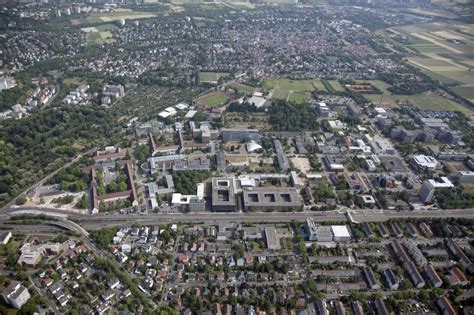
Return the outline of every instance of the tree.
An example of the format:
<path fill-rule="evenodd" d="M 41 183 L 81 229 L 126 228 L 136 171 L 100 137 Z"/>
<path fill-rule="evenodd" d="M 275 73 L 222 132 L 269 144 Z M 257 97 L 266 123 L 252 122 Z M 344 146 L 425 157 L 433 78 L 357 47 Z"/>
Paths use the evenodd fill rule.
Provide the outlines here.
<path fill-rule="evenodd" d="M 22 195 L 23 196 L 20 196 L 16 199 L 15 204 L 18 205 L 24 205 L 27 201 L 27 200 L 26 196 Z"/>

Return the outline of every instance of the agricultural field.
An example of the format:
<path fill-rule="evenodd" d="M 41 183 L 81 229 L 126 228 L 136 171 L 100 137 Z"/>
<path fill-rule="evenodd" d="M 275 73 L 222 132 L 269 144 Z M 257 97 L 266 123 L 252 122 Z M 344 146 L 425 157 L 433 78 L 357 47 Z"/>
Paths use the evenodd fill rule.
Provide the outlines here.
<path fill-rule="evenodd" d="M 200 72 L 198 76 L 198 79 L 200 83 L 218 83 L 216 82 L 220 79 L 219 78 L 229 75 L 229 73 L 219 72 Z"/>
<path fill-rule="evenodd" d="M 214 92 L 205 95 L 195 100 L 198 104 L 207 107 L 215 107 L 219 106 L 224 105 L 230 101 L 231 97 L 225 93 L 223 92 Z"/>
<path fill-rule="evenodd" d="M 383 105 L 394 106 L 399 102 L 403 102 L 407 101 L 411 103 L 414 107 L 421 109 L 427 110 L 442 111 L 458 111 L 468 113 L 472 110 L 460 104 L 443 97 L 434 94 L 430 94 L 422 93 L 424 94 L 410 95 L 400 95 L 384 94 L 382 103 Z M 364 94 L 365 97 L 373 102 L 378 105 L 382 98 L 382 95 L 378 94 Z"/>
<path fill-rule="evenodd" d="M 333 91 L 338 92 L 343 91 L 346 89 L 336 80 L 327 80 L 326 83 L 327 84 L 332 87 Z"/>
<path fill-rule="evenodd" d="M 455 84 L 474 85 L 474 76 L 470 70 L 474 65 L 472 58 L 472 51 L 474 51 L 474 25 L 454 21 L 452 22 L 436 22 L 398 27 L 390 29 L 393 33 L 404 36 L 407 40 L 405 44 L 413 53 L 407 54 L 408 61 L 413 65 L 419 68 L 424 72 L 442 83 L 451 85 Z"/>
<path fill-rule="evenodd" d="M 474 86 L 461 86 L 459 87 L 455 87 L 451 88 L 451 92 L 452 91 L 458 95 L 472 102 L 474 102 Z"/>

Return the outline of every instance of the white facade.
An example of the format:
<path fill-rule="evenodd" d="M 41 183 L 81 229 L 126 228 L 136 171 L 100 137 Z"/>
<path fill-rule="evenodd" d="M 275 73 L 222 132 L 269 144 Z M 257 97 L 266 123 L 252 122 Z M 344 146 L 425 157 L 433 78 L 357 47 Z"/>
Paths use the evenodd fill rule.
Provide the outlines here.
<path fill-rule="evenodd" d="M 412 157 L 412 162 L 417 168 L 422 169 L 426 169 L 433 170 L 437 168 L 438 162 L 436 159 L 430 156 L 420 155 L 416 155 Z"/>
<path fill-rule="evenodd" d="M 19 309 L 27 302 L 30 297 L 30 295 L 26 287 L 25 287 L 18 282 L 13 281 L 7 288 L 6 288 L 2 294 L 3 297 L 6 303 L 12 306 L 17 309 Z"/>

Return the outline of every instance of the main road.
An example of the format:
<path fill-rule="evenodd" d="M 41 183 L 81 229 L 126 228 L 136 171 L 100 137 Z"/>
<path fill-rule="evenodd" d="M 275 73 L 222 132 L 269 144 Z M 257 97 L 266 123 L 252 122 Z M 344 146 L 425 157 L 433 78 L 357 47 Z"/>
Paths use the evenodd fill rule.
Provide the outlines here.
<path fill-rule="evenodd" d="M 474 219 L 474 209 L 437 210 L 404 211 L 400 212 L 391 210 L 373 210 L 371 209 L 363 210 L 306 211 L 302 212 L 249 212 L 217 213 L 213 212 L 189 213 L 163 214 L 157 213 L 141 215 L 123 215 L 103 214 L 91 215 L 68 212 L 54 209 L 21 207 L 0 214 L 0 222 L 9 220 L 11 216 L 23 214 L 43 214 L 51 216 L 55 216 L 61 219 L 72 219 L 86 229 L 97 229 L 102 227 L 113 226 L 130 225 L 134 223 L 138 223 L 144 225 L 153 225 L 169 223 L 195 223 L 216 224 L 230 222 L 240 223 L 245 222 L 288 222 L 292 220 L 304 221 L 308 217 L 318 222 L 329 221 L 346 221 L 350 219 L 354 222 L 380 222 L 396 218 L 461 218 Z"/>

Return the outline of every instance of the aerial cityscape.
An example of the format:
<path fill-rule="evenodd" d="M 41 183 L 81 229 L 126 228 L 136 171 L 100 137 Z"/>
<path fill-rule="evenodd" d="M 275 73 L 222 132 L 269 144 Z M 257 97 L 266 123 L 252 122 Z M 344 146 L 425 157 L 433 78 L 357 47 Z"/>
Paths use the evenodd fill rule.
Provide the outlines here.
<path fill-rule="evenodd" d="M 465 0 L 49 0 L 0 0 L 0 295 L 0 314 L 204 314 L 217 315 L 474 314 L 474 0 Z"/>

